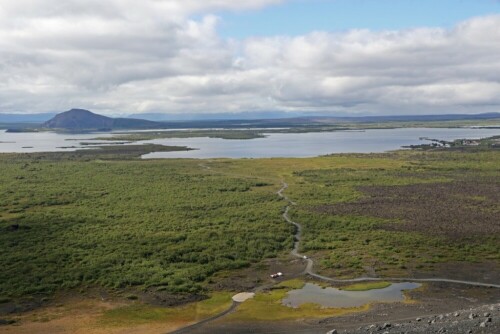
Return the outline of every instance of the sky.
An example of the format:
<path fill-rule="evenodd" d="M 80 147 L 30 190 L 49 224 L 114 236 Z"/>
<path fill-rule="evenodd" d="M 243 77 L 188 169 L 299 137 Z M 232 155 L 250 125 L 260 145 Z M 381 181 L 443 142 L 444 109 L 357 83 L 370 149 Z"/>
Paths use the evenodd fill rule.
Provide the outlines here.
<path fill-rule="evenodd" d="M 490 0 L 185 0 L 0 0 L 0 113 L 32 113 L 64 111 L 73 108 L 85 108 L 102 114 L 259 112 L 278 111 L 363 115 L 386 115 L 499 112 L 500 101 L 500 0 Z"/>
<path fill-rule="evenodd" d="M 459 22 L 473 17 L 500 13 L 500 1 L 490 0 L 296 0 L 281 4 L 271 5 L 260 10 L 220 12 L 221 22 L 219 29 L 221 36 L 229 38 L 243 38 L 255 36 L 284 35 L 291 35 L 295 36 L 308 33 L 312 31 L 347 31 L 351 29 L 370 29 L 375 31 L 408 29 L 423 27 L 436 27 L 451 28 Z"/>

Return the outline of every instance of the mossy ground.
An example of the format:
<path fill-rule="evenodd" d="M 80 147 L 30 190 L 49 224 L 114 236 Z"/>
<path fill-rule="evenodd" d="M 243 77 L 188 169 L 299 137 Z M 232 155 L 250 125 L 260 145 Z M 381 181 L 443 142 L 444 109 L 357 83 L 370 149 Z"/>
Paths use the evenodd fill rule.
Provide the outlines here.
<path fill-rule="evenodd" d="M 351 291 L 366 291 L 370 290 L 383 289 L 388 287 L 392 284 L 388 282 L 366 282 L 364 283 L 358 283 L 346 286 L 341 287 L 340 290 Z"/>

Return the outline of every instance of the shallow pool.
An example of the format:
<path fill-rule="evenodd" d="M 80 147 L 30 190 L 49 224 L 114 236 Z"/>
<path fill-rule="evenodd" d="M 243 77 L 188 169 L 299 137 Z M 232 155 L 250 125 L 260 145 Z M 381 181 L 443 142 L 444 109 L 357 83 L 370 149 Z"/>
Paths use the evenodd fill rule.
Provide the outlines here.
<path fill-rule="evenodd" d="M 386 288 L 363 291 L 346 291 L 333 288 L 324 288 L 316 284 L 306 283 L 302 289 L 294 290 L 290 291 L 282 301 L 283 305 L 296 308 L 303 304 L 310 303 L 321 305 L 323 307 L 358 307 L 373 302 L 395 302 L 404 300 L 403 291 L 418 288 L 421 284 L 406 282 L 404 283 L 395 283 Z"/>

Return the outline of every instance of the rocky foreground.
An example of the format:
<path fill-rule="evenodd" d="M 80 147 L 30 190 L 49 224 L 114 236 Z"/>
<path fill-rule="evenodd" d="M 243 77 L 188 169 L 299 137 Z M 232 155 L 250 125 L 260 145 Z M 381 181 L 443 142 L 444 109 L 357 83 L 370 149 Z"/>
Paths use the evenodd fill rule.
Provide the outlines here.
<path fill-rule="evenodd" d="M 412 320 L 408 320 L 399 322 L 376 324 L 360 327 L 355 330 L 348 330 L 338 331 L 334 329 L 326 333 L 328 334 L 345 333 L 361 334 L 372 333 L 388 333 L 463 333 L 500 333 L 500 304 L 495 304 L 491 305 L 486 305 L 469 309 L 439 315 L 424 317 L 418 317 Z"/>

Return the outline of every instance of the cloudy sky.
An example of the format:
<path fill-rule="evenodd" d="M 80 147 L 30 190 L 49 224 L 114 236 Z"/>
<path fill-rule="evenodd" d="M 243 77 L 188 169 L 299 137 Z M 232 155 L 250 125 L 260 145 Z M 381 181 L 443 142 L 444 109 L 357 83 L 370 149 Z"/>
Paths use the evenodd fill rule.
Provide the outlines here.
<path fill-rule="evenodd" d="M 314 113 L 386 114 L 474 113 L 500 111 L 500 1 L 492 0 L 154 0 L 0 0 L 0 113 L 27 113 L 62 111 L 76 106 L 107 114 L 158 112 L 167 113 L 197 113 L 259 111 L 306 111 Z"/>

